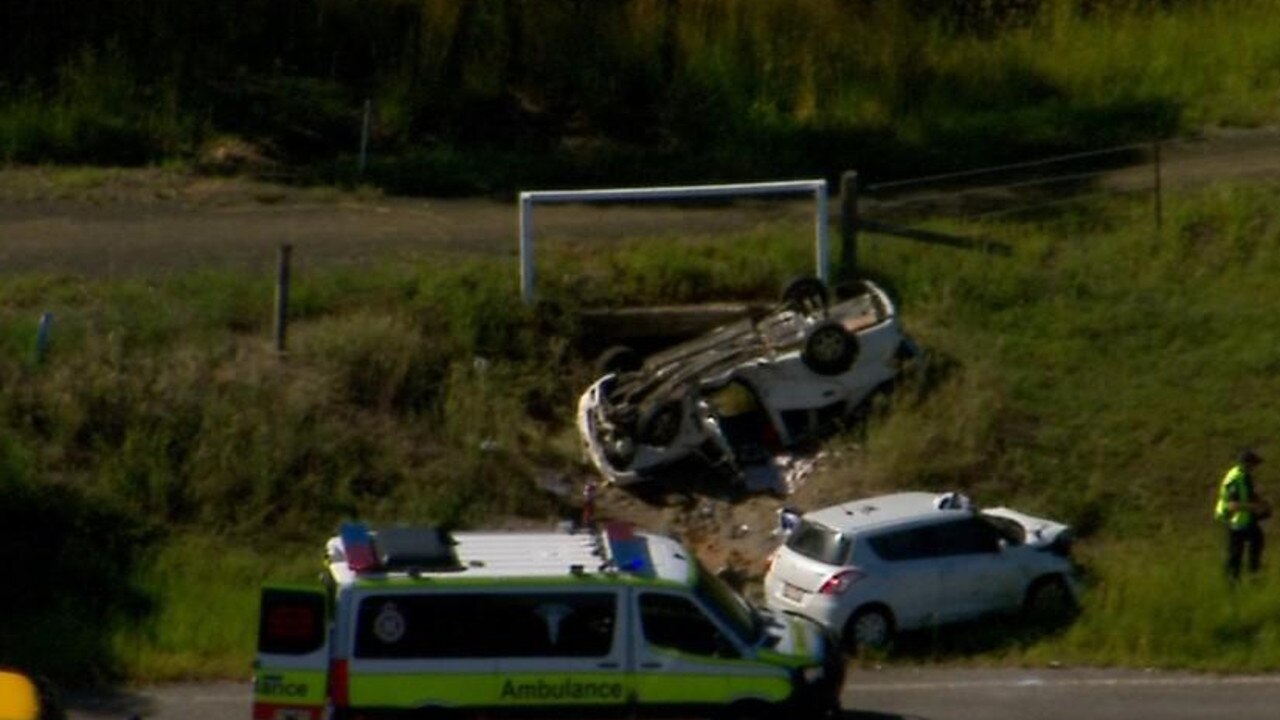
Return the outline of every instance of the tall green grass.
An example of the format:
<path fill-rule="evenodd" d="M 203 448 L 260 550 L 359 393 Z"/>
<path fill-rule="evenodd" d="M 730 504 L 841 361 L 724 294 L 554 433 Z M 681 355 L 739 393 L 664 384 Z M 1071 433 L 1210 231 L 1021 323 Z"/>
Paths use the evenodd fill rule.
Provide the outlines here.
<path fill-rule="evenodd" d="M 489 1 L 463 4 L 433 0 L 286 0 L 273 4 L 200 1 L 178 8 L 75 2 L 99 21 L 69 24 L 67 15 L 34 7 L 0 33 L 8 61 L 0 69 L 0 160 L 135 163 L 198 155 L 205 139 L 235 135 L 326 180 L 354 180 L 364 99 L 374 104 L 373 161 L 362 178 L 403 190 L 432 193 L 509 191 L 526 185 L 720 179 L 822 173 L 832 177 L 850 166 L 879 177 L 1152 139 L 1211 126 L 1258 126 L 1277 121 L 1280 55 L 1270 0 L 1096 3 L 1073 0 L 1015 3 L 807 0 L 632 0 L 606 3 Z M 192 12 L 211 21 L 191 26 Z"/>
<path fill-rule="evenodd" d="M 1235 584 L 1228 582 L 1223 569 L 1225 535 L 1202 523 L 1171 534 L 1136 541 L 1110 542 L 1089 554 L 1089 564 L 1097 581 L 1090 587 L 1081 619 L 1057 638 L 1027 651 L 1028 660 L 1222 671 L 1260 671 L 1280 668 L 1280 627 L 1275 620 L 1280 607 L 1277 591 L 1280 581 L 1273 561 L 1263 573 Z"/>
<path fill-rule="evenodd" d="M 935 473 L 958 483 L 997 483 L 1048 504 L 1087 502 L 1079 509 L 1106 515 L 1109 532 L 1125 535 L 1169 528 L 1187 518 L 1202 518 L 1217 481 L 1240 446 L 1271 445 L 1269 412 L 1254 400 L 1276 389 L 1277 331 L 1266 319 L 1268 306 L 1279 299 L 1266 278 L 1277 270 L 1280 224 L 1270 202 L 1277 190 L 1272 186 L 1224 186 L 1178 200 L 1175 216 L 1158 238 L 1150 228 L 1116 224 L 1105 211 L 1093 230 L 1073 218 L 1069 234 L 1053 226 L 1024 225 L 1013 258 L 987 258 L 944 250 L 922 253 L 901 242 L 887 241 L 875 253 L 877 271 L 892 279 L 909 304 L 916 327 L 944 365 L 940 392 L 956 394 L 948 403 L 922 400 L 913 412 L 897 415 L 881 440 L 892 445 L 883 456 L 886 467 L 906 476 Z M 940 452 L 963 451 L 969 466 L 930 470 Z"/>
<path fill-rule="evenodd" d="M 1175 198 L 1171 220 L 1158 235 L 1140 206 L 1119 200 L 1097 205 L 1058 220 L 996 227 L 980 224 L 948 226 L 962 232 L 1018 239 L 1012 258 L 988 257 L 948 250 L 926 250 L 898 240 L 880 239 L 866 254 L 903 297 L 905 322 L 927 350 L 927 363 L 901 389 L 892 414 L 874 426 L 865 439 L 865 464 L 858 474 L 832 474 L 827 487 L 875 490 L 914 487 L 965 490 L 981 504 L 1005 504 L 1072 522 L 1082 534 L 1088 582 L 1083 614 L 1069 629 L 1026 645 L 1012 640 L 976 642 L 994 660 L 1261 671 L 1280 667 L 1274 596 L 1278 565 L 1271 556 L 1259 577 L 1235 587 L 1224 579 L 1225 533 L 1210 517 L 1217 485 L 1240 447 L 1253 446 L 1265 455 L 1276 453 L 1273 416 L 1264 399 L 1280 390 L 1280 339 L 1268 311 L 1280 298 L 1269 278 L 1280 268 L 1280 220 L 1273 203 L 1280 190 L 1275 184 L 1222 185 Z M 1264 470 L 1260 492 L 1274 498 L 1280 484 Z"/>
<path fill-rule="evenodd" d="M 548 242 L 560 274 L 547 272 L 538 308 L 521 305 L 513 263 L 489 260 L 437 269 L 410 265 L 316 270 L 297 280 L 299 302 L 288 354 L 279 358 L 269 346 L 270 288 L 232 272 L 174 276 L 148 282 L 29 277 L 6 282 L 0 294 L 0 488 L 14 488 L 3 510 L 34 524 L 27 542 L 42 548 L 43 528 L 67 528 L 62 542 L 85 545 L 116 537 L 110 566 L 77 565 L 55 552 L 32 585 L 53 592 L 71 578 L 95 578 L 108 589 L 105 620 L 66 630 L 76 662 L 22 636 L 5 637 L 0 662 L 29 662 L 80 678 L 119 672 L 149 678 L 244 672 L 258 578 L 295 573 L 296 563 L 345 517 L 479 527 L 510 514 L 549 524 L 563 510 L 533 482 L 542 473 L 584 474 L 571 415 L 577 393 L 592 379 L 575 310 L 614 298 L 637 302 L 697 301 L 723 296 L 770 299 L 787 276 L 809 266 L 807 234 L 768 226 L 726 243 L 664 237 L 600 248 Z M 1219 186 L 1170 197 L 1162 234 L 1137 201 L 1119 198 L 1028 221 L 933 221 L 945 229 L 1009 240 L 1015 251 L 1005 258 L 867 236 L 860 257 L 898 298 L 905 326 L 927 352 L 899 389 L 891 412 L 835 443 L 849 462 L 829 463 L 812 485 L 829 499 L 895 488 L 962 489 L 983 504 L 1005 504 L 1071 522 L 1079 530 L 1090 583 L 1083 616 L 1065 631 L 992 643 L 942 637 L 922 657 L 967 660 L 975 647 L 990 662 L 1045 661 L 1262 669 L 1280 667 L 1279 625 L 1271 618 L 1274 557 L 1258 580 L 1230 590 L 1221 578 L 1221 531 L 1210 518 L 1214 489 L 1239 447 L 1251 444 L 1266 458 L 1276 454 L 1272 414 L 1264 400 L 1280 391 L 1280 333 L 1268 312 L 1280 299 L 1272 280 L 1280 269 L 1280 187 L 1257 183 Z M 56 312 L 55 338 L 43 365 L 30 360 L 35 319 L 44 308 Z M 24 604 L 32 628 L 48 628 L 67 608 Z M 205 622 L 196 603 L 217 596 L 216 622 Z M 1277 487 L 1264 464 L 1258 487 L 1270 497 Z"/>
<path fill-rule="evenodd" d="M 242 677 L 251 671 L 251 651 L 256 645 L 258 592 L 265 583 L 312 583 L 320 566 L 321 548 L 312 544 L 305 546 L 288 545 L 254 548 L 234 539 L 179 535 L 148 555 L 139 573 L 139 587 L 152 598 L 153 606 L 147 622 L 124 629 L 112 637 L 113 651 L 130 679 L 145 682 L 159 682 L 197 678 Z"/>

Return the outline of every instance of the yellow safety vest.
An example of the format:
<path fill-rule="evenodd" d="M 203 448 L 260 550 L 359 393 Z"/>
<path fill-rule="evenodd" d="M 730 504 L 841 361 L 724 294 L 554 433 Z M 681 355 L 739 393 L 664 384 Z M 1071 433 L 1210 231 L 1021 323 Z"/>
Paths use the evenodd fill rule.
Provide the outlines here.
<path fill-rule="evenodd" d="M 1224 477 L 1221 484 L 1215 509 L 1215 516 L 1218 520 L 1225 521 L 1231 529 L 1241 529 L 1250 525 L 1254 520 L 1253 513 L 1246 509 L 1237 510 L 1233 513 L 1228 510 L 1228 504 L 1233 501 L 1243 503 L 1253 500 L 1253 492 L 1251 479 L 1242 466 L 1238 465 L 1231 468 Z"/>

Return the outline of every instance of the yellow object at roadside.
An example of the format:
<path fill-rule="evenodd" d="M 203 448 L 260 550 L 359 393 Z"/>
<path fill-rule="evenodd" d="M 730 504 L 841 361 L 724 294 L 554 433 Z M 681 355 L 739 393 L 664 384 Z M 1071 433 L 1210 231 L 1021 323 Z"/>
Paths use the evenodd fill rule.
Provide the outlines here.
<path fill-rule="evenodd" d="M 23 674 L 12 671 L 0 670 L 0 720 L 38 720 L 40 716 L 40 703 L 37 689 L 33 681 Z"/>

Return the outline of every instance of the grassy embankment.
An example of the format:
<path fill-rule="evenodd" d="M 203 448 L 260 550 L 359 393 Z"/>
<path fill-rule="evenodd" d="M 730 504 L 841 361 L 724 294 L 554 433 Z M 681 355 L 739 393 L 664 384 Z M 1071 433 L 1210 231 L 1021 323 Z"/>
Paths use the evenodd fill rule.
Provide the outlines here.
<path fill-rule="evenodd" d="M 75 22 L 49 34 L 12 22 L 22 35 L 78 43 L 70 52 L 3 43 L 24 58 L 0 89 L 0 156 L 7 160 L 146 161 L 192 157 L 203 142 L 231 132 L 344 178 L 362 96 L 371 88 L 380 114 L 371 178 L 391 187 L 457 191 L 509 189 L 533 182 L 747 177 L 860 169 L 874 177 L 1134 140 L 1210 125 L 1257 125 L 1277 120 L 1280 59 L 1270 1 L 1180 2 L 1165 10 L 1124 3 L 1087 15 L 1055 1 L 1024 23 L 977 23 L 963 30 L 884 2 L 611 3 L 599 26 L 565 21 L 571 2 L 518 17 L 523 43 L 502 40 L 506 19 L 479 13 L 464 25 L 473 50 L 439 53 L 463 27 L 456 3 L 386 3 L 376 8 L 420 12 L 422 35 L 404 35 L 416 22 L 346 24 L 343 13 L 370 5 L 333 0 L 324 9 L 230 23 L 192 43 L 181 24 L 106 38 Z M 8 278 L 0 289 L 0 516 L 23 544 L 1 615 L 26 619 L 0 628 L 0 657 L 77 679 L 117 670 L 137 679 L 247 671 L 254 587 L 261 578 L 305 574 L 318 536 L 345 515 L 478 524 L 499 513 L 554 514 L 551 501 L 529 501 L 532 474 L 573 464 L 577 445 L 565 413 L 589 372 L 572 351 L 572 315 L 514 312 L 515 270 L 475 264 L 438 275 L 413 268 L 324 272 L 298 280 L 290 357 L 282 363 L 266 347 L 271 289 L 265 279 L 207 272 L 146 283 L 39 277 Z M 937 356 L 931 391 L 870 430 L 866 475 L 825 480 L 852 488 L 947 487 L 1071 520 L 1081 527 L 1096 583 L 1081 621 L 1059 637 L 998 640 L 949 633 L 920 652 L 949 658 L 976 644 L 988 658 L 1231 668 L 1280 667 L 1275 574 L 1230 593 L 1217 573 L 1217 530 L 1208 519 L 1212 489 L 1236 446 L 1249 441 L 1273 456 L 1271 412 L 1258 400 L 1273 396 L 1277 329 L 1268 320 L 1276 262 L 1275 191 L 1234 188 L 1178 199 L 1162 239 L 1110 212 L 963 230 L 1008 236 L 1019 248 L 1011 260 L 885 244 L 870 255 L 870 268 L 895 286 L 910 328 Z M 764 295 L 808 256 L 801 243 L 777 256 L 760 249 L 776 228 L 736 252 L 644 248 L 584 270 L 601 280 L 582 296 L 688 298 L 723 287 Z M 303 43 L 267 42 L 284 16 L 329 23 Z M 56 312 L 54 343 L 43 366 L 29 359 L 37 315 Z M 394 69 L 342 49 L 388 32 L 418 45 L 379 43 Z M 533 115 L 493 111 L 513 88 L 539 108 Z M 566 45 L 581 49 L 572 65 L 545 61 Z M 160 63 L 156 42 L 185 50 Z M 218 3 L 215 15 L 244 16 L 236 4 Z M 129 24 L 125 10 L 92 17 Z M 626 135 L 636 125 L 654 129 L 654 138 Z M 671 65 L 654 68 L 669 42 Z"/>
<path fill-rule="evenodd" d="M 375 112 L 371 163 L 363 180 L 392 190 L 432 193 L 507 192 L 536 185 L 752 178 L 837 173 L 851 166 L 881 178 L 1159 138 L 1216 125 L 1258 125 L 1280 120 L 1280 56 L 1271 0 L 990 3 L 845 2 L 838 0 L 635 0 L 617 3 L 539 2 L 456 3 L 427 0 L 284 0 L 267 11 L 251 0 L 204 0 L 172 6 L 87 3 L 83 14 L 70 4 L 30 7 L 0 44 L 0 153 L 1 161 L 139 163 L 203 159 L 225 168 L 264 155 L 283 171 L 328 181 L 353 179 L 364 99 L 371 98 Z"/>
<path fill-rule="evenodd" d="M 579 460 L 569 408 L 590 372 L 573 350 L 573 315 L 518 310 L 514 267 L 499 262 L 432 271 L 405 264 L 373 271 L 329 270 L 299 278 L 290 355 L 277 360 L 267 347 L 270 287 L 260 279 L 208 272 L 148 282 L 12 277 L 0 296 L 0 401 L 1 513 L 30 558 L 19 593 L 4 597 L 30 621 L 4 626 L 4 656 L 79 679 L 111 669 L 139 679 L 246 673 L 257 583 L 310 576 L 319 539 L 345 516 L 481 525 L 497 515 L 554 518 L 555 504 L 532 488 L 539 470 L 572 471 Z M 1006 239 L 1017 247 L 1009 259 L 881 240 L 866 247 L 867 268 L 895 288 L 909 328 L 933 357 L 923 381 L 902 391 L 891 415 L 871 426 L 858 467 L 830 467 L 817 483 L 833 496 L 893 488 L 964 489 L 985 503 L 1005 503 L 1074 522 L 1082 531 L 1092 585 L 1081 620 L 1054 637 L 957 630 L 906 645 L 905 660 L 974 658 L 981 662 L 1063 662 L 1252 669 L 1280 667 L 1280 578 L 1274 558 L 1260 581 L 1230 590 L 1220 576 L 1217 528 L 1208 517 L 1214 487 L 1237 445 L 1252 443 L 1267 457 L 1276 454 L 1274 415 L 1262 401 L 1276 392 L 1280 329 L 1268 321 L 1280 255 L 1279 189 L 1224 187 L 1171 199 L 1163 237 L 1153 237 L 1147 211 L 1120 200 L 1046 220 L 949 228 Z M 735 243 L 657 237 L 608 255 L 565 248 L 544 267 L 548 297 L 573 298 L 696 298 L 710 289 L 766 297 L 780 278 L 808 264 L 807 230 L 768 227 Z M 60 319 L 48 357 L 40 367 L 30 362 L 35 316 L 52 309 Z M 1274 486 L 1264 465 L 1262 491 Z M 57 626 L 58 645 L 44 642 Z"/>

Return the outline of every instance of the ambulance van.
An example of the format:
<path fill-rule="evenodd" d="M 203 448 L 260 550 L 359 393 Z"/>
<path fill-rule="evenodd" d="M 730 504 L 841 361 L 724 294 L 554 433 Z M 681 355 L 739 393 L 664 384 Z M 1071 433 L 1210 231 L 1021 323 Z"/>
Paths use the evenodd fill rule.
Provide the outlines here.
<path fill-rule="evenodd" d="M 844 667 L 837 644 L 816 622 L 755 607 L 710 573 L 677 541 L 614 523 L 599 531 L 567 533 L 448 532 L 428 527 L 392 527 L 374 531 L 360 524 L 346 524 L 326 545 L 327 566 L 319 587 L 266 587 L 262 592 L 254 689 L 253 720 L 369 720 L 397 717 L 612 717 L 819 718 L 837 712 Z"/>

